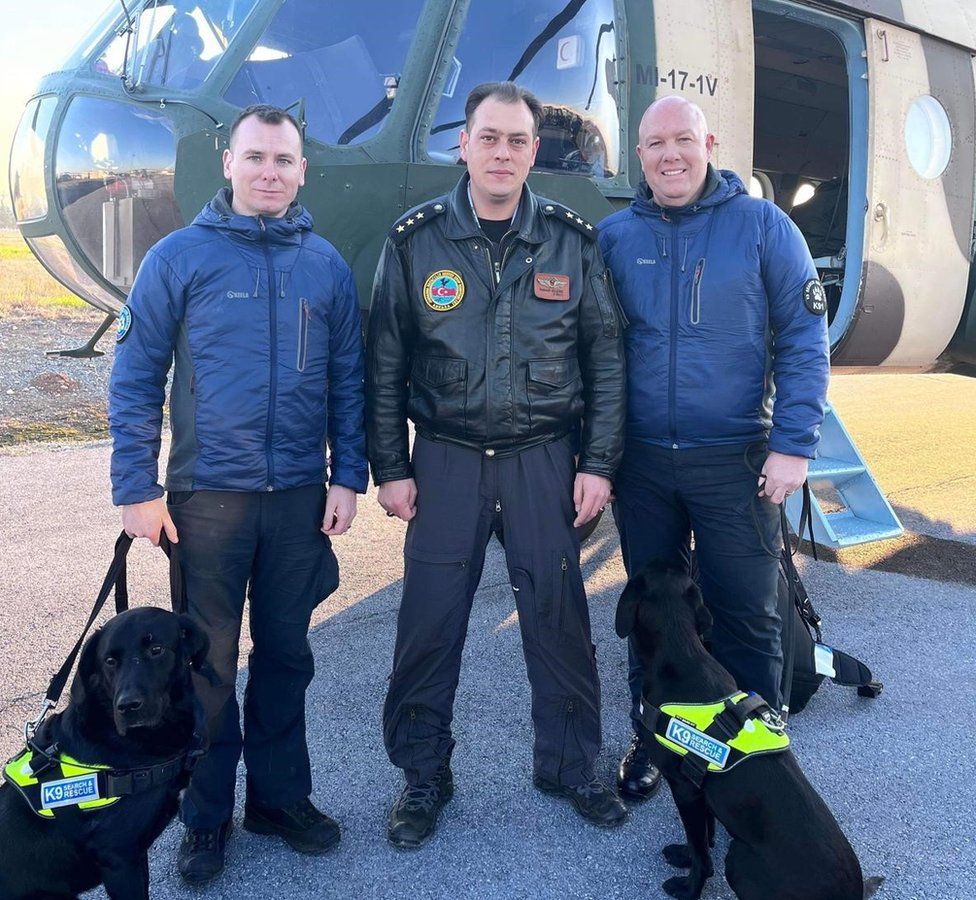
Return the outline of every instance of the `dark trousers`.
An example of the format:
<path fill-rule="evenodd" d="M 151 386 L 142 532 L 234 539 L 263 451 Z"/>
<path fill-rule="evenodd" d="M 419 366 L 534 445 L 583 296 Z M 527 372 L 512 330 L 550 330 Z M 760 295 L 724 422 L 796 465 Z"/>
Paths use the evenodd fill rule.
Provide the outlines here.
<path fill-rule="evenodd" d="M 731 673 L 741 690 L 754 691 L 779 708 L 783 662 L 780 616 L 777 609 L 777 589 L 781 540 L 779 507 L 759 498 L 757 480 L 766 456 L 765 443 L 674 450 L 628 440 L 615 483 L 614 515 L 620 535 L 623 560 L 628 576 L 640 571 L 651 560 L 660 559 L 690 571 L 692 532 L 703 599 L 714 620 L 710 643 L 713 656 Z M 643 672 L 631 642 L 629 682 L 633 702 L 632 719 L 637 722 Z"/>
<path fill-rule="evenodd" d="M 474 450 L 416 437 L 413 461 L 418 492 L 417 514 L 408 527 L 404 550 L 405 570 L 392 677 L 384 709 L 384 739 L 392 763 L 404 770 L 408 783 L 420 784 L 430 779 L 454 749 L 451 726 L 462 653 L 473 597 L 480 581 L 487 543 L 493 531 L 503 530 L 507 564 L 515 598 L 532 698 L 535 773 L 553 782 L 571 785 L 590 781 L 600 745 L 600 692 L 575 532 L 572 493 L 575 472 L 571 441 L 567 438 L 496 460 Z"/>
<path fill-rule="evenodd" d="M 324 510 L 325 488 L 319 484 L 297 489 L 263 493 L 207 491 L 169 493 L 169 510 L 178 530 L 189 614 L 206 630 L 211 642 L 209 659 L 216 673 L 216 684 L 195 678 L 195 685 L 208 719 L 210 748 L 197 765 L 181 805 L 181 819 L 190 828 L 213 828 L 230 818 L 233 810 L 236 771 L 242 748 L 247 769 L 247 796 L 265 806 L 284 807 L 312 793 L 305 729 L 305 692 L 315 671 L 307 636 L 311 612 L 338 584 L 338 566 L 328 537 L 320 532 Z M 244 739 L 235 689 L 240 635 L 245 594 L 250 601 L 249 613 L 252 644 L 243 713 Z"/>

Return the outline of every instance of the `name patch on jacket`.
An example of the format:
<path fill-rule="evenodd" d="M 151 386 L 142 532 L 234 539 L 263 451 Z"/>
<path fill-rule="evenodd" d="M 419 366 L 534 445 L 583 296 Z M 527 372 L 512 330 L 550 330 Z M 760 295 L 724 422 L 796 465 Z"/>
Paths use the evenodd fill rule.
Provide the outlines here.
<path fill-rule="evenodd" d="M 78 804 L 82 802 L 99 799 L 99 794 L 96 774 L 92 773 L 84 775 L 72 777 L 49 782 L 41 785 L 41 803 L 42 809 L 51 809 Z"/>
<path fill-rule="evenodd" d="M 558 274 L 542 273 L 536 273 L 534 277 L 534 293 L 537 298 L 545 300 L 565 301 L 570 299 L 570 280 L 568 276 Z"/>
<path fill-rule="evenodd" d="M 433 310 L 440 312 L 445 312 L 453 309 L 461 304 L 464 294 L 465 286 L 460 274 L 452 270 L 439 270 L 428 276 L 423 289 L 423 295 L 426 305 Z"/>
<path fill-rule="evenodd" d="M 824 315 L 827 311 L 828 306 L 825 291 L 819 279 L 810 279 L 805 284 L 803 290 L 803 298 L 806 308 L 812 313 L 816 315 Z"/>

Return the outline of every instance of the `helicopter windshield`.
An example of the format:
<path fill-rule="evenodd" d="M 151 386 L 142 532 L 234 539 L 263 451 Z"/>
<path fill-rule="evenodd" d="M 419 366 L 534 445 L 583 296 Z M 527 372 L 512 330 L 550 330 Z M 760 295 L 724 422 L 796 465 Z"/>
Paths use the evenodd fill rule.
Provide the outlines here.
<path fill-rule="evenodd" d="M 402 0 L 395 4 L 384 4 L 380 14 L 376 5 L 360 0 L 336 0 L 328 5 L 327 15 L 320 0 L 290 0 L 281 6 L 224 93 L 224 99 L 240 108 L 256 103 L 267 103 L 296 111 L 306 124 L 306 136 L 331 145 L 353 145 L 376 135 L 395 102 L 400 76 L 424 0 Z"/>
<path fill-rule="evenodd" d="M 545 107 L 535 168 L 603 177 L 613 177 L 619 166 L 619 120 L 617 104 L 617 65 L 613 0 L 511 0 L 501 16 L 497 3 L 472 0 L 429 138 L 427 150 L 432 159 L 451 163 L 458 159 L 458 134 L 464 123 L 464 105 L 467 94 L 477 83 L 509 79 L 532 91 Z"/>
<path fill-rule="evenodd" d="M 93 63 L 95 71 L 123 76 L 130 90 L 145 85 L 185 90 L 194 89 L 206 79 L 258 0 L 147 0 L 142 9 L 132 15 L 131 33 L 128 29 L 116 37 Z"/>

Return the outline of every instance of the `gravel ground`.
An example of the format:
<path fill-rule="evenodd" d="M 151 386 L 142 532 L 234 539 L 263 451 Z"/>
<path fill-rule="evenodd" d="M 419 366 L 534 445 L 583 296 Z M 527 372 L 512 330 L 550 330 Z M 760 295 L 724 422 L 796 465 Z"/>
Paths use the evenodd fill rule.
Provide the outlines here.
<path fill-rule="evenodd" d="M 14 313 L 0 318 L 0 357 L 4 361 L 0 373 L 0 447 L 14 446 L 40 440 L 60 442 L 107 437 L 106 396 L 114 349 L 112 329 L 97 344 L 105 355 L 94 359 L 80 359 L 46 356 L 44 351 L 76 347 L 84 344 L 101 322 L 101 314 L 93 310 L 49 316 Z"/>

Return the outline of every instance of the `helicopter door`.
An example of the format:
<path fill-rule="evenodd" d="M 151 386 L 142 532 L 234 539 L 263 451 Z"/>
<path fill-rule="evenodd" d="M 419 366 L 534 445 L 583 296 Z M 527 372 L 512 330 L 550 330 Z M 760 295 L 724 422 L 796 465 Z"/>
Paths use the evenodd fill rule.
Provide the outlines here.
<path fill-rule="evenodd" d="M 714 162 L 717 167 L 731 169 L 746 176 L 752 172 L 754 73 L 753 42 L 753 16 L 751 0 L 728 0 L 720 4 L 710 0 L 682 0 L 682 3 L 654 2 L 655 70 L 653 74 L 657 89 L 654 99 L 677 93 L 700 105 L 705 113 L 710 131 L 716 134 Z"/>
<path fill-rule="evenodd" d="M 855 366 L 878 365 L 912 367 L 931 364 L 947 346 L 959 321 L 966 296 L 973 221 L 974 158 L 974 75 L 969 52 L 877 20 L 865 20 L 868 68 L 869 118 L 867 229 L 862 293 L 850 339 L 840 346 L 834 357 L 835 365 Z"/>

